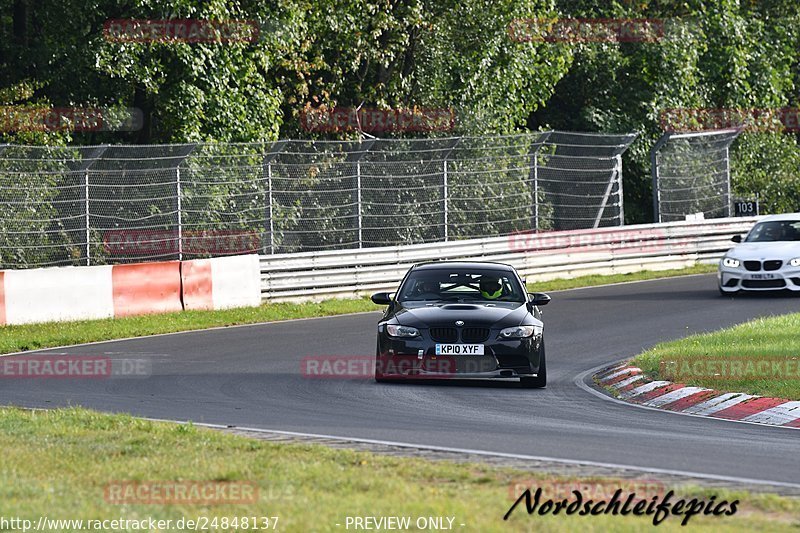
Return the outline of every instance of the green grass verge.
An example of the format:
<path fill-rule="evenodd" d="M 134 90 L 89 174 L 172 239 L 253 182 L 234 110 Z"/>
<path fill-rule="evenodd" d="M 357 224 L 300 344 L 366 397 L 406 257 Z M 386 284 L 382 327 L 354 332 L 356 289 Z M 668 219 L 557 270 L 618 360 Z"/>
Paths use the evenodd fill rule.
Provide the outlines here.
<path fill-rule="evenodd" d="M 357 299 L 340 299 L 296 304 L 288 303 L 267 303 L 255 308 L 244 308 L 216 311 L 190 311 L 124 318 L 10 326 L 0 326 L 0 354 L 90 342 L 216 327 L 303 318 L 318 317 L 365 311 L 376 311 L 380 309 L 367 298 Z M 710 272 L 715 268 L 701 265 L 686 269 L 662 271 L 653 271 L 605 276 L 588 276 L 565 280 L 557 280 L 529 285 L 532 291 L 550 291 L 604 284 Z"/>
<path fill-rule="evenodd" d="M 800 400 L 800 314 L 763 318 L 712 333 L 694 335 L 680 340 L 659 344 L 635 358 L 632 363 L 642 369 L 646 375 L 655 379 L 666 379 L 728 392 L 738 392 L 796 400 Z"/>
<path fill-rule="evenodd" d="M 210 517 L 278 516 L 278 531 L 345 531 L 346 516 L 453 516 L 455 531 L 639 531 L 651 525 L 651 517 L 527 515 L 522 504 L 505 523 L 502 518 L 523 485 L 542 486 L 546 497 L 557 496 L 546 487 L 570 487 L 574 482 L 590 488 L 597 483 L 619 487 L 619 480 L 545 478 L 531 473 L 482 465 L 386 456 L 319 446 L 258 441 L 188 425 L 149 422 L 122 415 L 108 415 L 77 408 L 33 412 L 12 408 L 0 408 L 0 447 L 4 455 L 0 463 L 2 515 L 36 521 L 43 515 L 50 519 L 171 519 Z M 688 524 L 703 531 L 784 531 L 797 521 L 800 499 L 712 489 L 682 488 L 677 495 L 729 501 L 740 500 L 739 513 L 729 517 L 694 516 Z M 257 485 L 257 501 L 243 504 L 132 503 L 120 504 L 105 499 L 109 484 L 185 481 L 251 482 Z M 658 530 L 683 531 L 678 517 L 668 517 Z M 76 530 L 62 526 L 61 531 Z"/>

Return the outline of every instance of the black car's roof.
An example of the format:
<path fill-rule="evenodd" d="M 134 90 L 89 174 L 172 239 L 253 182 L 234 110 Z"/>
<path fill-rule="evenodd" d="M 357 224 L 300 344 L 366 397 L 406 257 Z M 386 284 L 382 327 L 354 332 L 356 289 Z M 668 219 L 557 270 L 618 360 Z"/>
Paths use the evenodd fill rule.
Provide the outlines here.
<path fill-rule="evenodd" d="M 414 266 L 414 270 L 429 270 L 452 269 L 480 269 L 487 270 L 510 271 L 515 270 L 509 265 L 500 263 L 486 262 L 471 262 L 449 261 L 439 261 L 419 264 Z"/>

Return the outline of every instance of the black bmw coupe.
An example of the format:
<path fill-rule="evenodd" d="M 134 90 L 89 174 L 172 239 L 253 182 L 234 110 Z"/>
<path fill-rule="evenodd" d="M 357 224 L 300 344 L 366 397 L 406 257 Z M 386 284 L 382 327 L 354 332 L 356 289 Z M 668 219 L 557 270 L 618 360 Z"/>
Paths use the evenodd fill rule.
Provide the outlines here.
<path fill-rule="evenodd" d="M 407 272 L 396 293 L 377 293 L 372 296 L 373 303 L 388 306 L 378 325 L 375 379 L 380 382 L 404 379 L 517 379 L 525 386 L 539 389 L 546 386 L 546 362 L 540 306 L 547 304 L 551 298 L 543 293 L 527 293 L 525 285 L 513 267 L 504 264 L 477 262 L 436 262 L 416 265 Z"/>

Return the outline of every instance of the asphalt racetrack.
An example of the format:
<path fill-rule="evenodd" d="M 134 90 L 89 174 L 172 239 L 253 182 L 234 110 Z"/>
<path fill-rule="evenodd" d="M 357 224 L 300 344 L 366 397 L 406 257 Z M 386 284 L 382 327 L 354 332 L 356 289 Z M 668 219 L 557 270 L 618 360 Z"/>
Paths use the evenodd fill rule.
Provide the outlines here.
<path fill-rule="evenodd" d="M 800 311 L 800 298 L 789 295 L 761 295 L 726 298 L 717 293 L 714 276 L 707 275 L 557 292 L 544 311 L 549 380 L 547 390 L 531 390 L 508 384 L 377 384 L 369 379 L 309 379 L 301 374 L 301 360 L 308 355 L 374 355 L 375 327 L 380 312 L 176 334 L 48 350 L 39 353 L 108 354 L 113 358 L 145 358 L 152 366 L 152 376 L 121 379 L 3 379 L 0 383 L 0 404 L 39 407 L 78 405 L 96 409 L 159 418 L 448 447 L 671 470 L 800 485 L 800 431 L 679 415 L 622 405 L 587 392 L 574 381 L 589 369 L 630 356 L 658 342 L 740 323 L 756 317 Z"/>

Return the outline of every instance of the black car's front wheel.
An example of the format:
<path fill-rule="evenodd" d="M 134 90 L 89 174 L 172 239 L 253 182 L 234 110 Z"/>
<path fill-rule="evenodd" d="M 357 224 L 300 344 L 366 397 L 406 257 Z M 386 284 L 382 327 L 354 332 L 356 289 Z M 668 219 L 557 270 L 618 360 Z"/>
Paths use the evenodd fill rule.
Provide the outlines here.
<path fill-rule="evenodd" d="M 544 341 L 543 339 L 540 348 L 540 357 L 538 373 L 536 377 L 521 377 L 520 380 L 521 385 L 526 388 L 545 388 L 547 383 L 546 361 Z"/>

